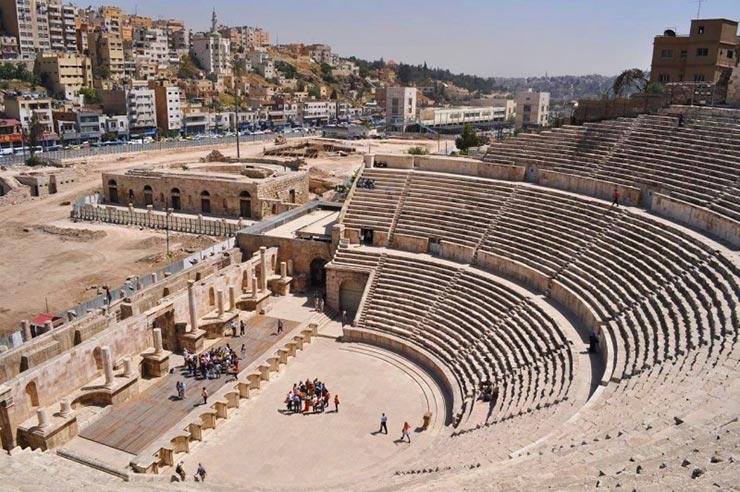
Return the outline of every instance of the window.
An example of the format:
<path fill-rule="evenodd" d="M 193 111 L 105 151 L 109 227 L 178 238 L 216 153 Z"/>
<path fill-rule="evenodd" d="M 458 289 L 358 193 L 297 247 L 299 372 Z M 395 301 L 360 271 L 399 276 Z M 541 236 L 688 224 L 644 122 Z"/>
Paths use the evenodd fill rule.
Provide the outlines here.
<path fill-rule="evenodd" d="M 684 59 L 687 58 L 687 50 L 681 50 L 680 54 L 680 58 Z"/>
<path fill-rule="evenodd" d="M 705 31 L 705 27 L 703 26 L 699 26 L 697 31 L 699 35 L 703 35 Z"/>
<path fill-rule="evenodd" d="M 705 77 L 704 74 L 695 74 L 694 77 L 694 82 L 701 82 L 705 81 Z"/>
<path fill-rule="evenodd" d="M 670 76 L 667 74 L 659 74 L 659 81 L 662 82 L 669 82 L 670 80 Z"/>
<path fill-rule="evenodd" d="M 728 50 L 727 52 L 727 56 L 729 59 L 733 59 L 734 57 L 734 51 L 732 50 Z"/>
<path fill-rule="evenodd" d="M 697 48 L 696 52 L 696 56 L 699 57 L 703 57 L 708 56 L 708 48 Z"/>
<path fill-rule="evenodd" d="M 664 58 L 672 58 L 673 56 L 673 50 L 671 49 L 663 49 L 661 52 L 661 57 Z"/>

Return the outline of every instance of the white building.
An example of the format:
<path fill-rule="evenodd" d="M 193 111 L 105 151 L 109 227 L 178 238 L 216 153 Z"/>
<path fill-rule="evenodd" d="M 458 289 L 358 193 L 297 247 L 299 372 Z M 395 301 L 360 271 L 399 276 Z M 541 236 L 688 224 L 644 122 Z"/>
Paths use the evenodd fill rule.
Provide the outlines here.
<path fill-rule="evenodd" d="M 337 101 L 305 101 L 299 104 L 298 113 L 298 119 L 301 123 L 314 125 L 325 124 L 335 119 L 337 115 Z"/>
<path fill-rule="evenodd" d="M 416 120 L 417 89 L 413 87 L 388 87 L 386 90 L 386 127 L 391 130 L 405 131 L 405 126 Z"/>
<path fill-rule="evenodd" d="M 528 126 L 549 126 L 550 96 L 549 92 L 534 92 L 530 90 L 517 93 L 515 98 L 516 104 L 516 113 L 515 120 L 517 129 Z"/>
<path fill-rule="evenodd" d="M 492 107 L 464 107 L 442 108 L 425 108 L 420 111 L 420 122 L 424 125 L 432 127 L 451 126 L 462 126 L 466 124 L 475 124 L 502 123 L 506 121 L 507 113 L 507 107 Z"/>
<path fill-rule="evenodd" d="M 212 31 L 209 33 L 199 33 L 193 36 L 191 45 L 194 54 L 207 73 L 215 75 L 220 78 L 231 74 L 232 70 L 232 63 L 230 51 L 230 43 L 229 39 L 225 39 L 217 29 L 217 19 L 215 9 L 212 18 Z"/>
<path fill-rule="evenodd" d="M 169 62 L 169 50 L 168 39 L 166 31 L 162 29 L 145 28 L 137 25 L 133 30 L 133 47 L 134 59 L 137 64 L 146 64 L 155 67 L 155 71 L 167 69 Z"/>
<path fill-rule="evenodd" d="M 251 62 L 251 66 L 261 75 L 266 79 L 272 79 L 276 77 L 276 73 L 273 59 L 262 47 L 249 53 L 249 61 Z"/>

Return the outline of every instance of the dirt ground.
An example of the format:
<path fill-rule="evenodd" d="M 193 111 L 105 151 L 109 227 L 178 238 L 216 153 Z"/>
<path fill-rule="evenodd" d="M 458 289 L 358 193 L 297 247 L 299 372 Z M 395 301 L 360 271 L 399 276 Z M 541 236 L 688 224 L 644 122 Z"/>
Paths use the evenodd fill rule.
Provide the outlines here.
<path fill-rule="evenodd" d="M 101 189 L 101 172 L 145 166 L 166 166 L 179 163 L 195 162 L 215 148 L 228 156 L 236 156 L 235 145 L 196 148 L 175 153 L 165 151 L 96 157 L 73 162 L 80 181 L 71 189 L 48 197 L 37 198 L 0 207 L 0 278 L 6 279 L 0 294 L 0 333 L 8 333 L 19 329 L 21 319 L 29 319 L 46 310 L 46 302 L 51 313 L 61 312 L 94 296 L 99 285 L 118 286 L 130 276 L 146 274 L 166 263 L 164 232 L 102 224 L 74 223 L 68 218 L 71 208 L 68 203 Z M 340 181 L 360 166 L 365 152 L 404 153 L 410 146 L 426 145 L 432 153 L 437 150 L 437 141 L 373 140 L 353 142 L 359 152 L 346 156 L 325 156 L 308 160 L 308 165 L 317 169 L 320 174 Z M 219 239 L 183 234 L 170 234 L 171 251 L 181 257 L 206 247 Z M 260 156 L 266 144 L 260 142 L 241 144 L 241 156 Z"/>

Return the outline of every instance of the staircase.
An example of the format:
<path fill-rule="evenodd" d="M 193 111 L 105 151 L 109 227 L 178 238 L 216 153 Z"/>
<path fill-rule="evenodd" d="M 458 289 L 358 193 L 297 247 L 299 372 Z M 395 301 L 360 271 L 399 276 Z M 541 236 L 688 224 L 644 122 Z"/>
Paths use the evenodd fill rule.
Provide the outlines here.
<path fill-rule="evenodd" d="M 373 279 L 368 290 L 363 309 L 358 320 L 358 328 L 365 328 L 367 307 L 371 302 L 379 281 L 380 276 L 382 272 L 387 259 L 387 254 L 383 253 L 378 261 L 374 274 Z"/>
<path fill-rule="evenodd" d="M 401 212 L 404 207 L 406 199 L 408 196 L 410 187 L 411 177 L 412 172 L 408 172 L 405 179 L 402 192 L 397 203 L 391 223 L 388 236 L 387 247 L 392 247 L 396 228 Z"/>
<path fill-rule="evenodd" d="M 505 202 L 502 207 L 498 210 L 496 214 L 490 221 L 486 230 L 477 243 L 474 249 L 474 252 L 470 262 L 471 266 L 477 266 L 478 262 L 478 255 L 481 247 L 488 239 L 502 217 L 507 213 L 515 199 L 516 191 L 514 191 L 507 197 Z"/>

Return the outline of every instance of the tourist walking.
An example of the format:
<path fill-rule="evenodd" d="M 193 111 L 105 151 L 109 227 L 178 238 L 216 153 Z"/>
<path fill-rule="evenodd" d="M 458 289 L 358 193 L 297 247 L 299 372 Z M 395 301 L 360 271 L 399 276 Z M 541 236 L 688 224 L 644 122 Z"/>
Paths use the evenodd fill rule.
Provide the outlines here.
<path fill-rule="evenodd" d="M 335 409 L 335 413 L 338 413 L 338 408 L 340 403 L 339 396 L 337 395 L 335 395 L 334 400 Z"/>
<path fill-rule="evenodd" d="M 208 392 L 206 388 L 204 386 L 201 393 L 201 395 L 203 399 L 203 403 L 204 405 L 207 404 L 208 394 Z"/>
<path fill-rule="evenodd" d="M 186 474 L 181 461 L 177 466 L 175 471 L 178 476 L 180 477 L 180 481 L 184 482 L 186 478 Z"/>
<path fill-rule="evenodd" d="M 245 360 L 246 358 L 247 352 L 246 345 L 244 344 L 242 344 L 240 351 L 240 355 L 242 360 Z"/>
<path fill-rule="evenodd" d="M 383 413 L 381 417 L 380 429 L 379 429 L 378 433 L 382 432 L 386 434 L 388 433 L 387 426 L 387 417 L 385 413 Z"/>
<path fill-rule="evenodd" d="M 280 319 L 279 318 L 277 325 L 277 332 L 278 334 L 282 333 L 283 329 L 283 321 Z"/>
<path fill-rule="evenodd" d="M 405 421 L 403 426 L 402 431 L 401 441 L 403 441 L 405 437 L 410 445 L 410 441 L 411 443 L 409 431 L 410 429 L 410 425 Z"/>
<path fill-rule="evenodd" d="M 245 334 L 246 325 L 244 321 L 242 320 L 240 320 L 240 336 L 244 336 Z"/>
<path fill-rule="evenodd" d="M 200 462 L 199 464 L 196 473 L 196 478 L 200 478 L 200 481 L 203 482 L 205 481 L 206 473 L 206 471 L 204 467 Z"/>
<path fill-rule="evenodd" d="M 613 196 L 613 201 L 611 206 L 617 205 L 615 206 L 619 207 L 619 203 L 620 197 L 621 195 L 619 190 L 615 188 Z"/>
<path fill-rule="evenodd" d="M 179 400 L 183 400 L 183 395 L 182 382 L 178 380 L 176 383 L 176 389 L 178 397 Z"/>
<path fill-rule="evenodd" d="M 230 324 L 230 326 L 232 333 L 232 337 L 236 337 L 236 333 L 237 327 L 236 321 L 232 320 Z"/>
<path fill-rule="evenodd" d="M 343 327 L 346 325 L 347 321 L 347 312 L 346 310 L 342 310 L 341 316 L 341 320 L 342 326 Z"/>

